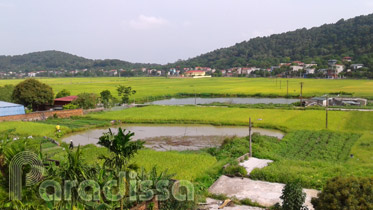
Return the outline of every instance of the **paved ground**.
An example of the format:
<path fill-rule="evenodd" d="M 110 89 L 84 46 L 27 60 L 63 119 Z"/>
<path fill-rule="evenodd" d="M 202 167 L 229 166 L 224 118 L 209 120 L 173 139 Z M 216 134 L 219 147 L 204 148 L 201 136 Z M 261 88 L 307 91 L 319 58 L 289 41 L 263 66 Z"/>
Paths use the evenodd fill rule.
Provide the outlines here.
<path fill-rule="evenodd" d="M 242 163 L 239 164 L 244 167 L 245 167 L 249 175 L 255 168 L 263 168 L 267 166 L 269 165 L 267 164 L 274 162 L 271 160 L 260 159 L 252 157 L 248 159 L 250 160 L 245 161 Z"/>
<path fill-rule="evenodd" d="M 207 198 L 206 202 L 207 204 L 204 209 L 213 210 L 218 210 L 219 204 L 220 204 L 218 200 L 214 200 L 214 199 Z M 235 205 L 233 206 L 231 206 L 223 208 L 225 210 L 264 210 L 264 209 L 256 207 L 245 206 L 241 206 Z"/>
<path fill-rule="evenodd" d="M 246 178 L 231 178 L 226 176 L 222 176 L 209 188 L 209 192 L 213 194 L 223 194 L 229 197 L 235 197 L 240 200 L 247 198 L 264 206 L 268 207 L 281 202 L 280 196 L 282 195 L 282 190 L 285 185 L 280 183 L 273 183 L 260 181 L 256 181 Z M 313 210 L 312 204 L 310 202 L 312 197 L 316 197 L 318 192 L 317 190 L 304 189 L 304 191 L 307 195 L 305 205 L 311 210 Z"/>

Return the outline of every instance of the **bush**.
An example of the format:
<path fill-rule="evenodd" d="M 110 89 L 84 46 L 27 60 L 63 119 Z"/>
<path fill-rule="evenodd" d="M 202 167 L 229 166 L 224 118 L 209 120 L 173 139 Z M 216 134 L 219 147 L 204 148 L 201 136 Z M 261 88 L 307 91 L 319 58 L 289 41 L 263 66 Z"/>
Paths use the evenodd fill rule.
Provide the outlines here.
<path fill-rule="evenodd" d="M 72 102 L 75 106 L 76 105 L 81 108 L 86 109 L 92 109 L 96 107 L 97 103 L 97 96 L 93 93 L 82 93 L 78 95 L 77 99 Z"/>
<path fill-rule="evenodd" d="M 237 176 L 242 177 L 247 176 L 248 173 L 246 169 L 242 166 L 238 165 L 237 161 L 235 164 L 232 164 L 228 166 L 224 169 L 223 174 L 227 175 L 228 176 Z"/>
<path fill-rule="evenodd" d="M 65 110 L 70 110 L 79 108 L 79 106 L 75 104 L 69 103 L 71 104 L 64 105 L 63 108 Z"/>
<path fill-rule="evenodd" d="M 313 198 L 312 203 L 315 209 L 316 210 L 326 210 L 333 209 L 337 210 L 352 209 L 362 209 L 360 210 L 369 209 L 373 209 L 373 177 L 369 178 L 357 178 L 353 177 L 345 178 L 337 177 L 329 180 L 321 193 L 319 193 L 318 198 Z"/>
<path fill-rule="evenodd" d="M 60 98 L 70 96 L 71 95 L 70 91 L 66 90 L 68 89 L 65 89 L 61 90 L 61 91 L 57 93 L 56 98 Z"/>
<path fill-rule="evenodd" d="M 297 180 L 296 182 L 288 183 L 284 188 L 282 192 L 282 196 L 280 197 L 283 201 L 282 208 L 284 210 L 299 210 L 302 208 L 304 201 L 305 203 L 306 194 L 304 193 L 300 183 Z"/>

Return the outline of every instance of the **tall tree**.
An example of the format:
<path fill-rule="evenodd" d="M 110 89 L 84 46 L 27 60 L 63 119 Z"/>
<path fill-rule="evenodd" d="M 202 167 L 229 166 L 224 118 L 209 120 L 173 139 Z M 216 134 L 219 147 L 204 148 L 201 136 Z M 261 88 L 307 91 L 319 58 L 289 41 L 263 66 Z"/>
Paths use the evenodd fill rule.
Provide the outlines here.
<path fill-rule="evenodd" d="M 118 94 L 122 99 L 122 103 L 128 103 L 129 101 L 129 97 L 134 94 L 136 93 L 136 91 L 131 89 L 133 88 L 129 86 L 119 85 L 117 88 Z"/>
<path fill-rule="evenodd" d="M 53 104 L 54 95 L 51 87 L 43 83 L 42 83 L 35 79 L 27 79 L 17 85 L 14 89 L 12 96 L 13 101 L 17 103 L 23 104 L 25 106 L 31 106 L 33 110 L 38 110 L 40 109 L 42 105 L 49 105 Z"/>
<path fill-rule="evenodd" d="M 70 96 L 71 95 L 70 91 L 66 90 L 68 89 L 65 89 L 61 90 L 61 91 L 57 93 L 56 98 L 60 98 Z"/>

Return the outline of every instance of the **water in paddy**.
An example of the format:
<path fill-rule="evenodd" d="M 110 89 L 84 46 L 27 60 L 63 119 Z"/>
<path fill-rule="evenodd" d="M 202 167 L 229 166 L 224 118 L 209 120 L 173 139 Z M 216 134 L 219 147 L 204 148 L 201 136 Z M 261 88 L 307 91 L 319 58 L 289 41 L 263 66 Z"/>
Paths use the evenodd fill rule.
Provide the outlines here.
<path fill-rule="evenodd" d="M 145 104 L 164 105 L 186 105 L 203 104 L 220 103 L 241 104 L 271 104 L 269 103 L 276 104 L 291 104 L 300 100 L 296 99 L 278 98 L 172 98 L 170 99 L 165 99 L 147 103 Z"/>
<path fill-rule="evenodd" d="M 178 150 L 176 151 L 191 150 L 198 150 L 204 148 L 220 146 L 225 138 L 234 136 L 243 137 L 250 135 L 248 127 L 240 126 L 222 126 L 200 125 L 155 125 L 133 124 L 128 124 L 126 125 L 121 125 L 122 128 L 135 133 L 133 140 L 142 140 L 146 142 L 145 146 L 159 151 Z M 98 142 L 99 138 L 103 133 L 108 131 L 107 127 L 106 129 L 94 129 L 74 134 L 63 139 L 63 141 L 69 143 L 71 139 L 77 147 L 77 145 L 95 144 Z M 254 128 L 253 127 L 252 132 L 257 132 L 261 134 L 275 137 L 281 139 L 284 134 L 277 130 Z M 117 131 L 117 127 L 113 126 L 112 129 L 113 133 Z"/>

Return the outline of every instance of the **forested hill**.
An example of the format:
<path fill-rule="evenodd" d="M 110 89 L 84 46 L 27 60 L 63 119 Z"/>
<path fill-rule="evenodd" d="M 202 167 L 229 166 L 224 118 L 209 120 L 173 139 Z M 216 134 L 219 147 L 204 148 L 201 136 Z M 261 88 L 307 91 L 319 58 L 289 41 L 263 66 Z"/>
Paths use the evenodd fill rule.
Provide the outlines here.
<path fill-rule="evenodd" d="M 363 63 L 373 69 L 373 14 L 366 16 L 361 16 L 346 20 L 341 20 L 334 24 L 326 24 L 320 27 L 316 27 L 309 29 L 300 29 L 295 31 L 274 35 L 267 37 L 260 37 L 239 43 L 231 47 L 219 49 L 188 60 L 176 63 L 176 65 L 183 66 L 206 66 L 218 68 L 226 68 L 250 65 L 260 67 L 268 67 L 272 65 L 276 65 L 281 62 L 287 62 L 297 60 L 308 62 L 313 60 L 320 64 L 325 63 L 329 58 L 340 59 L 346 56 L 353 57 L 353 62 Z"/>
<path fill-rule="evenodd" d="M 42 52 L 36 52 L 22 55 L 10 56 L 0 56 L 0 72 L 11 71 L 25 71 L 48 70 L 59 70 L 64 69 L 68 70 L 83 69 L 100 69 L 137 68 L 151 66 L 156 66 L 156 65 L 133 63 L 128 62 L 119 60 L 112 59 L 102 60 L 96 60 L 88 59 L 63 52 L 57 51 L 44 51 Z"/>

